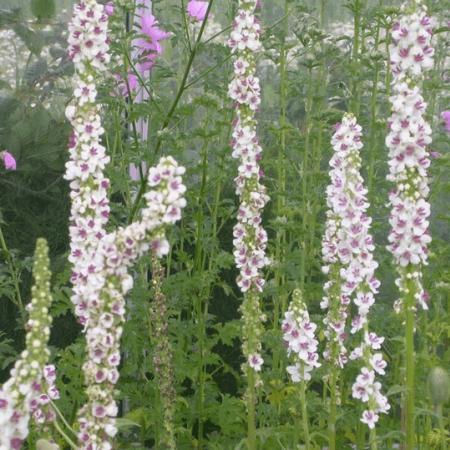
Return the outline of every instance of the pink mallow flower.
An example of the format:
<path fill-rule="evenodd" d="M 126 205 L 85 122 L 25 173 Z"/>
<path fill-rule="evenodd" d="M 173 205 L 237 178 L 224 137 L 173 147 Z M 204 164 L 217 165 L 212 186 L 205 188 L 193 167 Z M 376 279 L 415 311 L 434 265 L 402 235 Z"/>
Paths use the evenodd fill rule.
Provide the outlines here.
<path fill-rule="evenodd" d="M 2 151 L 4 152 L 0 152 L 1 161 L 2 160 L 6 170 L 16 170 L 17 166 L 16 161 L 12 154 L 7 151 Z"/>
<path fill-rule="evenodd" d="M 450 111 L 444 111 L 441 113 L 441 117 L 444 122 L 444 125 L 447 132 L 450 132 Z"/>
<path fill-rule="evenodd" d="M 104 8 L 105 13 L 109 16 L 112 16 L 114 13 L 114 6 L 112 1 L 111 1 L 107 3 Z"/>
<path fill-rule="evenodd" d="M 138 52 L 140 61 L 138 65 L 139 70 L 143 73 L 149 70 L 153 67 L 156 57 L 162 53 L 162 48 L 160 41 L 169 38 L 171 34 L 159 28 L 158 22 L 153 14 L 144 14 L 141 19 L 141 29 L 144 36 L 145 37 L 134 40 L 134 45 L 138 48 Z"/>
<path fill-rule="evenodd" d="M 187 6 L 187 12 L 191 18 L 192 18 L 197 21 L 202 21 L 205 19 L 208 7 L 208 2 L 204 1 L 190 0 Z"/>

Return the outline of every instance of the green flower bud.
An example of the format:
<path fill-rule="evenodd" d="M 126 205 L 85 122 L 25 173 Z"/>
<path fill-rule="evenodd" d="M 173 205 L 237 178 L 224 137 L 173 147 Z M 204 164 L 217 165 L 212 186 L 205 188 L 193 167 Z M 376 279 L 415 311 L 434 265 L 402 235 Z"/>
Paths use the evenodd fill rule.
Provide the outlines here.
<path fill-rule="evenodd" d="M 450 395 L 450 379 L 449 375 L 447 371 L 441 367 L 434 367 L 430 372 L 428 378 L 428 386 L 431 399 L 434 405 L 442 405 L 448 402 Z"/>

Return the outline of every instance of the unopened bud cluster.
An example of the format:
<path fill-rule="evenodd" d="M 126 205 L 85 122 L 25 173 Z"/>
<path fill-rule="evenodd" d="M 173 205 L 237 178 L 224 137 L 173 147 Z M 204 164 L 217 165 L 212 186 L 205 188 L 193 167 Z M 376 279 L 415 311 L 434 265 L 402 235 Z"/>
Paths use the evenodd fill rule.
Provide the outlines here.
<path fill-rule="evenodd" d="M 46 366 L 50 353 L 47 346 L 50 335 L 50 328 L 52 320 L 49 311 L 52 300 L 50 289 L 50 282 L 51 274 L 49 268 L 48 248 L 47 243 L 44 239 L 39 239 L 36 246 L 35 259 L 33 271 L 35 281 L 32 290 L 32 299 L 27 308 L 29 316 L 26 326 L 26 348 L 21 354 L 10 373 L 10 377 L 0 390 L 0 450 L 20 450 L 29 433 L 30 419 L 32 414 L 39 425 L 54 420 L 54 412 L 43 407 L 52 399 L 59 398 L 59 394 L 53 384 L 47 392 L 47 371 L 50 366 Z"/>

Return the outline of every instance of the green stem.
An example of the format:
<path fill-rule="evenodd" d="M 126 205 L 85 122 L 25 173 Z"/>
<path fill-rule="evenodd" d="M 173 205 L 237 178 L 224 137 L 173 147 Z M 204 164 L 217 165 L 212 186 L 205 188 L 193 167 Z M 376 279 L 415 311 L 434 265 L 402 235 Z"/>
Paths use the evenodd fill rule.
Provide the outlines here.
<path fill-rule="evenodd" d="M 311 448 L 310 440 L 309 425 L 308 414 L 307 410 L 306 389 L 306 382 L 301 380 L 300 387 L 300 397 L 302 412 L 302 424 L 304 436 L 304 444 L 305 442 L 304 450 L 310 450 Z"/>
<path fill-rule="evenodd" d="M 333 362 L 332 365 L 329 382 L 330 396 L 329 421 L 328 419 L 328 444 L 329 450 L 336 450 L 336 427 L 337 405 L 337 367 Z"/>
<path fill-rule="evenodd" d="M 375 63 L 375 70 L 371 95 L 370 112 L 370 125 L 369 148 L 369 157 L 368 180 L 368 191 L 372 198 L 373 189 L 375 166 L 375 156 L 377 148 L 377 137 L 378 135 L 376 127 L 377 117 L 377 103 L 379 91 L 378 87 L 380 72 L 380 63 L 378 59 Z M 377 24 L 375 39 L 374 52 L 378 52 L 381 22 L 379 17 Z M 373 201 L 370 202 L 372 205 Z"/>
<path fill-rule="evenodd" d="M 277 164 L 277 178 L 278 190 L 276 205 L 276 215 L 279 219 L 284 218 L 285 214 L 286 192 L 286 137 L 287 115 L 287 65 L 286 34 L 288 26 L 288 0 L 285 0 L 285 20 L 280 52 L 280 120 L 279 148 Z M 285 258 L 286 234 L 285 223 L 280 223 L 277 232 L 276 237 L 275 258 L 277 262 L 277 268 L 275 273 L 276 297 L 274 300 L 274 317 L 273 324 L 274 330 L 278 330 L 279 326 L 280 317 L 286 309 L 286 296 L 284 295 L 285 277 L 283 266 Z M 281 347 L 278 346 L 274 353 L 273 367 L 278 372 L 280 369 L 280 353 Z"/>
<path fill-rule="evenodd" d="M 247 372 L 248 381 L 247 392 L 247 424 L 248 428 L 247 435 L 247 446 L 248 450 L 257 450 L 256 424 L 255 403 L 256 405 L 255 388 L 255 383 L 254 372 L 252 368 L 248 367 Z"/>
<path fill-rule="evenodd" d="M 370 446 L 371 450 L 378 450 L 376 428 L 374 428 L 370 430 Z"/>
<path fill-rule="evenodd" d="M 305 289 L 306 267 L 306 256 L 308 249 L 307 239 L 306 239 L 308 227 L 309 211 L 308 212 L 309 202 L 308 188 L 310 185 L 308 182 L 308 170 L 311 134 L 313 126 L 311 117 L 313 98 L 313 91 L 312 68 L 309 66 L 308 77 L 308 93 L 305 107 L 306 113 L 305 145 L 303 154 L 301 175 L 302 181 L 302 235 L 300 240 L 302 247 L 300 273 L 300 288 L 304 293 Z"/>
<path fill-rule="evenodd" d="M 352 100 L 350 109 L 358 118 L 360 105 L 359 80 L 359 67 L 360 45 L 361 21 L 361 15 L 362 9 L 361 0 L 355 0 L 354 7 L 354 34 L 353 45 L 352 60 L 353 74 Z"/>
<path fill-rule="evenodd" d="M 78 447 L 67 435 L 62 429 L 59 425 L 57 421 L 54 421 L 53 424 L 58 432 L 69 445 L 69 446 L 75 450 L 79 449 L 78 448 Z"/>
<path fill-rule="evenodd" d="M 53 401 L 54 400 L 50 400 L 50 403 L 52 408 L 56 413 L 59 417 L 67 429 L 68 429 L 76 438 L 77 434 L 69 424 L 62 413 L 57 406 Z"/>
<path fill-rule="evenodd" d="M 19 278 L 18 271 L 15 266 L 15 264 L 7 245 L 3 233 L 2 229 L 0 224 L 0 245 L 5 255 L 6 261 L 10 272 L 12 277 L 15 293 L 16 301 L 14 302 L 19 309 L 22 320 L 24 320 L 25 316 L 25 310 L 22 299 L 20 291 Z"/>
<path fill-rule="evenodd" d="M 404 300 L 404 304 L 406 320 L 405 339 L 406 363 L 406 389 L 405 422 L 406 440 L 405 438 L 406 449 L 413 450 L 415 442 L 415 423 L 414 419 L 415 409 L 415 391 L 414 380 L 415 370 L 414 339 L 415 317 L 416 301 L 415 297 L 416 291 L 416 287 L 413 281 L 407 280 L 406 285 L 408 291 Z M 408 274 L 414 272 L 414 268 L 409 268 Z"/>

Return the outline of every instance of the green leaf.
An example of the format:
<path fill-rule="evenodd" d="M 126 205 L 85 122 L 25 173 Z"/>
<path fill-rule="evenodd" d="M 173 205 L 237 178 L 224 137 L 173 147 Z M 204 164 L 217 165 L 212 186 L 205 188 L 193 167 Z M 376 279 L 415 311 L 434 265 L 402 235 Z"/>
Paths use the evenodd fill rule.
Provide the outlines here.
<path fill-rule="evenodd" d="M 50 19 L 55 15 L 55 0 L 31 0 L 31 10 L 34 16 L 39 20 Z"/>
<path fill-rule="evenodd" d="M 29 85 L 36 83 L 47 71 L 48 66 L 46 60 L 42 58 L 40 58 L 28 67 L 24 74 L 24 81 Z"/>
<path fill-rule="evenodd" d="M 29 50 L 34 54 L 39 56 L 42 49 L 44 45 L 44 40 L 42 36 L 38 33 L 32 30 L 24 25 L 19 23 L 14 26 L 14 30 L 17 35 L 21 38 Z"/>
<path fill-rule="evenodd" d="M 132 420 L 125 418 L 117 418 L 116 421 L 117 428 L 120 429 L 128 428 L 133 427 L 141 427 L 141 425 Z"/>

